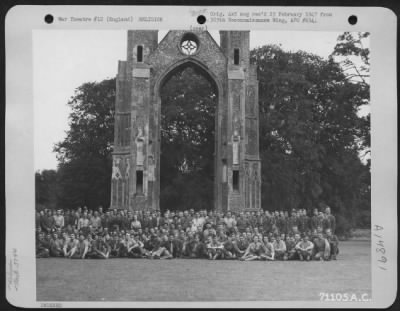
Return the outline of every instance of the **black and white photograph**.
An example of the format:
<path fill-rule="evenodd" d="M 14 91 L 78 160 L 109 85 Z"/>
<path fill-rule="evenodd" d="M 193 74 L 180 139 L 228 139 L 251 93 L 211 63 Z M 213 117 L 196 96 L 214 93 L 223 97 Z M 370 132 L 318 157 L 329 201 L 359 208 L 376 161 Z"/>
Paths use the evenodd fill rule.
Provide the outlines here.
<path fill-rule="evenodd" d="M 32 157 L 33 203 L 29 208 L 31 227 L 22 234 L 30 239 L 36 290 L 34 298 L 44 306 L 61 306 L 66 302 L 266 302 L 279 301 L 372 303 L 373 299 L 373 265 L 387 270 L 385 252 L 375 261 L 375 249 L 384 249 L 384 226 L 373 221 L 371 169 L 374 165 L 371 131 L 372 108 L 371 93 L 375 65 L 372 61 L 374 32 L 368 29 L 354 30 L 223 29 L 205 27 L 212 18 L 239 23 L 255 14 L 213 13 L 210 8 L 191 11 L 208 19 L 197 18 L 197 27 L 96 29 L 32 29 Z M 277 10 L 266 18 L 311 24 L 321 16 L 288 9 L 285 14 Z M 119 18 L 92 14 L 90 22 L 130 22 Z M 18 251 L 13 251 L 14 265 Z"/>

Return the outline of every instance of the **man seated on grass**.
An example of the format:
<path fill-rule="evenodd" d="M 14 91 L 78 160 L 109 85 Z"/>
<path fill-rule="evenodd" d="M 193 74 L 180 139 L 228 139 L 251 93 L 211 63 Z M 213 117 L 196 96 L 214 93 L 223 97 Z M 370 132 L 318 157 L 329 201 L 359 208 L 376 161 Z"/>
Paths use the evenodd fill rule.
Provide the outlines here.
<path fill-rule="evenodd" d="M 182 241 L 182 257 L 185 258 L 189 258 L 192 250 L 192 246 L 194 241 L 194 234 L 190 231 L 186 232 L 182 232 L 180 236 L 180 238 Z"/>
<path fill-rule="evenodd" d="M 45 238 L 44 232 L 40 232 L 36 241 L 36 258 L 45 258 L 49 257 L 50 253 L 50 244 Z"/>
<path fill-rule="evenodd" d="M 75 237 L 75 235 L 73 232 L 66 240 L 63 249 L 64 257 L 71 258 L 71 257 L 74 251 L 75 253 L 75 248 L 78 243 L 78 241 Z"/>
<path fill-rule="evenodd" d="M 136 241 L 134 237 L 129 234 L 131 233 L 126 233 L 126 237 L 127 235 L 129 237 L 127 245 L 127 251 L 128 257 L 133 258 L 141 258 L 144 253 L 144 251 L 138 241 Z"/>
<path fill-rule="evenodd" d="M 172 256 L 173 258 L 177 258 L 180 257 L 181 253 L 181 249 L 182 245 L 177 237 L 178 236 L 171 233 L 170 235 L 169 233 L 168 239 L 162 244 L 169 252 Z"/>
<path fill-rule="evenodd" d="M 200 239 L 200 234 L 195 234 L 193 240 L 192 238 L 192 243 L 189 244 L 190 250 L 189 257 L 192 258 L 204 258 L 207 256 L 206 245 Z"/>
<path fill-rule="evenodd" d="M 152 236 L 151 241 L 152 249 L 149 253 L 149 258 L 154 259 L 170 259 L 173 257 L 172 256 L 166 248 L 161 246 L 162 241 L 160 240 L 162 239 L 157 236 Z"/>
<path fill-rule="evenodd" d="M 128 248 L 131 243 L 131 241 L 130 234 L 128 233 L 124 235 L 115 233 L 119 238 L 119 245 L 118 250 L 119 248 L 119 254 L 118 252 L 119 257 L 128 257 Z"/>
<path fill-rule="evenodd" d="M 215 254 L 216 254 L 216 250 L 213 246 L 213 238 L 210 234 L 207 238 L 206 245 L 206 247 L 208 259 L 212 260 Z"/>
<path fill-rule="evenodd" d="M 299 259 L 298 254 L 295 247 L 301 240 L 301 238 L 299 234 L 295 234 L 294 236 L 290 235 L 288 235 L 286 245 L 287 249 L 286 253 L 284 257 L 284 260 L 297 260 Z"/>
<path fill-rule="evenodd" d="M 293 258 L 294 254 L 297 254 L 295 250 L 296 242 L 295 244 L 294 238 L 292 235 L 288 235 L 287 234 L 285 243 L 286 245 L 286 251 L 283 257 L 283 260 L 292 260 Z"/>
<path fill-rule="evenodd" d="M 109 257 L 110 251 L 110 247 L 104 240 L 104 239 L 97 234 L 95 234 L 94 237 L 94 239 L 92 243 L 92 251 L 91 258 L 98 259 L 108 259 Z"/>
<path fill-rule="evenodd" d="M 336 235 L 332 234 L 332 230 L 331 229 L 327 229 L 326 232 L 326 239 L 328 240 L 330 248 L 330 259 L 336 260 L 336 256 L 338 255 L 339 251 L 338 247 L 339 241 Z"/>
<path fill-rule="evenodd" d="M 53 257 L 62 257 L 64 256 L 63 251 L 63 240 L 59 237 L 57 233 L 53 233 L 52 236 L 52 238 L 50 240 L 50 256 Z"/>
<path fill-rule="evenodd" d="M 182 258 L 183 256 L 183 246 L 184 240 L 181 234 L 182 233 L 178 231 L 174 234 L 173 241 L 174 245 L 174 249 L 175 255 L 172 256 L 177 256 L 174 258 Z"/>
<path fill-rule="evenodd" d="M 114 236 L 110 237 L 108 244 L 110 245 L 110 257 L 115 258 L 115 257 L 119 257 L 121 244 L 120 237 L 119 239 L 118 235 L 112 235 Z"/>
<path fill-rule="evenodd" d="M 243 255 L 247 249 L 249 245 L 249 243 L 246 238 L 245 235 L 246 234 L 241 234 L 236 242 L 236 245 L 239 250 L 241 254 L 240 256 L 244 256 Z"/>
<path fill-rule="evenodd" d="M 300 260 L 303 261 L 304 259 L 307 261 L 309 261 L 311 259 L 314 246 L 314 245 L 310 240 L 309 242 L 309 238 L 307 235 L 303 235 L 302 238 L 302 240 L 298 243 L 297 244 L 295 248 Z"/>
<path fill-rule="evenodd" d="M 92 236 L 93 235 L 88 235 L 87 238 L 87 249 L 86 258 L 90 259 L 92 258 L 96 258 L 97 254 L 94 250 L 93 248 L 94 240 Z"/>
<path fill-rule="evenodd" d="M 317 260 L 323 261 L 324 260 L 329 260 L 330 254 L 330 246 L 328 240 L 324 237 L 322 233 L 318 233 L 318 237 L 314 240 L 314 259 Z"/>
<path fill-rule="evenodd" d="M 253 238 L 253 240 L 249 245 L 244 254 L 240 259 L 241 260 L 247 261 L 258 260 L 260 259 L 260 255 L 262 251 L 263 247 L 263 243 L 259 240 L 259 236 L 255 235 Z"/>
<path fill-rule="evenodd" d="M 238 250 L 236 246 L 233 242 L 232 237 L 230 234 L 225 241 L 223 241 L 222 257 L 225 259 L 232 259 L 236 258 L 237 253 Z M 239 252 L 240 254 L 240 251 Z"/>
<path fill-rule="evenodd" d="M 141 258 L 148 258 L 150 253 L 145 246 L 144 240 L 143 233 L 139 234 L 140 233 L 136 233 L 134 236 L 135 241 L 138 243 L 141 255 Z"/>
<path fill-rule="evenodd" d="M 209 242 L 207 245 L 207 250 L 208 258 L 212 260 L 220 259 L 222 258 L 223 248 L 223 244 L 220 242 L 218 237 L 216 236 L 211 237 L 213 238 L 209 237 Z"/>
<path fill-rule="evenodd" d="M 85 238 L 82 232 L 79 236 L 79 238 L 78 242 L 75 247 L 71 252 L 71 254 L 70 258 L 75 259 L 83 259 L 85 258 L 88 251 L 88 242 Z"/>
<path fill-rule="evenodd" d="M 275 253 L 275 259 L 278 260 L 283 260 L 286 252 L 286 246 L 285 242 L 281 239 L 281 235 L 278 234 L 278 235 L 271 240 Z"/>
<path fill-rule="evenodd" d="M 260 253 L 260 259 L 263 260 L 268 260 L 272 261 L 275 260 L 275 251 L 273 245 L 269 240 L 268 236 L 266 235 L 263 236 L 262 246 L 263 246 Z"/>

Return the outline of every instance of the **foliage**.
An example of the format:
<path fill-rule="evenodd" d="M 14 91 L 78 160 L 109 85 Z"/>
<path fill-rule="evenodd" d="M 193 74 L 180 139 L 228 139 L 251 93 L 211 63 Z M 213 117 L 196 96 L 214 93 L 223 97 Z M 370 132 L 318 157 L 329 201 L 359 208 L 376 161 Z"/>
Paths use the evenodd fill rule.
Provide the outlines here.
<path fill-rule="evenodd" d="M 369 65 L 370 53 L 369 48 L 365 47 L 365 41 L 369 38 L 370 32 L 345 32 L 338 37 L 336 45 L 330 57 L 336 59 L 336 61 L 340 63 L 343 70 L 346 74 L 347 79 L 368 85 L 367 79 L 369 78 Z"/>
<path fill-rule="evenodd" d="M 57 178 L 59 201 L 60 206 L 76 208 L 78 206 L 86 205 L 93 208 L 102 205 L 108 206 L 110 201 L 112 160 L 111 155 L 111 147 L 113 142 L 115 94 L 115 79 L 109 79 L 101 82 L 86 83 L 77 88 L 74 95 L 68 103 L 72 111 L 69 117 L 70 127 L 64 140 L 55 145 L 54 151 L 56 152 L 59 163 Z"/>
<path fill-rule="evenodd" d="M 321 205 L 330 205 L 334 213 L 344 216 L 350 224 L 354 225 L 361 211 L 370 211 L 370 176 L 369 165 L 361 162 L 358 154 L 370 146 L 370 129 L 369 116 L 361 117 L 358 113 L 360 107 L 369 103 L 369 87 L 363 83 L 355 83 L 349 80 L 339 64 L 330 59 L 325 60 L 315 55 L 300 51 L 295 53 L 286 52 L 274 45 L 261 47 L 251 52 L 251 58 L 258 68 L 260 116 L 260 152 L 262 164 L 262 203 L 264 208 L 269 209 L 313 208 Z"/>
<path fill-rule="evenodd" d="M 199 69 L 192 67 L 185 67 L 180 71 L 174 73 L 162 88 L 160 93 L 162 101 L 161 106 L 161 160 L 160 201 L 161 209 L 185 209 L 189 206 L 194 209 L 213 208 L 214 158 L 215 141 L 214 137 L 215 129 L 215 113 L 217 102 L 216 87 L 207 80 L 202 72 L 198 72 Z"/>
<path fill-rule="evenodd" d="M 57 193 L 56 189 L 57 173 L 55 170 L 45 170 L 41 171 L 37 171 L 35 174 L 35 187 L 36 205 L 36 209 L 40 210 L 45 207 L 55 208 L 57 203 Z"/>

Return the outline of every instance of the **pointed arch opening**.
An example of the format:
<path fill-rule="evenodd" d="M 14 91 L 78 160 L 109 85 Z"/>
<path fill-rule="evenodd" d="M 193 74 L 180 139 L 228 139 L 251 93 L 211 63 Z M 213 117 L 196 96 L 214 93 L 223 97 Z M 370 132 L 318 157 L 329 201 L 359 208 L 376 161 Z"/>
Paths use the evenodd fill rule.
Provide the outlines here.
<path fill-rule="evenodd" d="M 162 79 L 159 86 L 159 94 L 161 102 L 160 115 L 160 210 L 204 209 L 214 209 L 216 153 L 216 127 L 218 100 L 218 86 L 216 82 L 206 69 L 194 62 L 187 61 L 171 69 Z"/>

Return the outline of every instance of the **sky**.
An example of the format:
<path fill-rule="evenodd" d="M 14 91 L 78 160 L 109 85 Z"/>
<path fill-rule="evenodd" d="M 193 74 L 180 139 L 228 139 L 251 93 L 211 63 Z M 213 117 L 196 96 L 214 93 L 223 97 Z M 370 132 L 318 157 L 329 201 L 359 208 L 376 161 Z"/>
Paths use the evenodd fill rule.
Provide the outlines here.
<path fill-rule="evenodd" d="M 127 34 L 126 30 L 35 30 L 33 36 L 33 69 L 34 109 L 34 163 L 35 171 L 46 169 L 57 169 L 56 155 L 53 150 L 55 144 L 63 140 L 69 127 L 68 118 L 70 111 L 67 102 L 74 94 L 74 90 L 85 82 L 101 81 L 116 76 L 118 60 L 126 60 L 126 54 Z M 250 49 L 268 44 L 276 44 L 286 51 L 295 51 L 302 50 L 327 58 L 334 48 L 339 32 L 285 31 L 250 31 Z M 219 43 L 219 31 L 210 31 L 216 42 Z M 164 37 L 167 31 L 159 30 L 159 41 Z"/>

